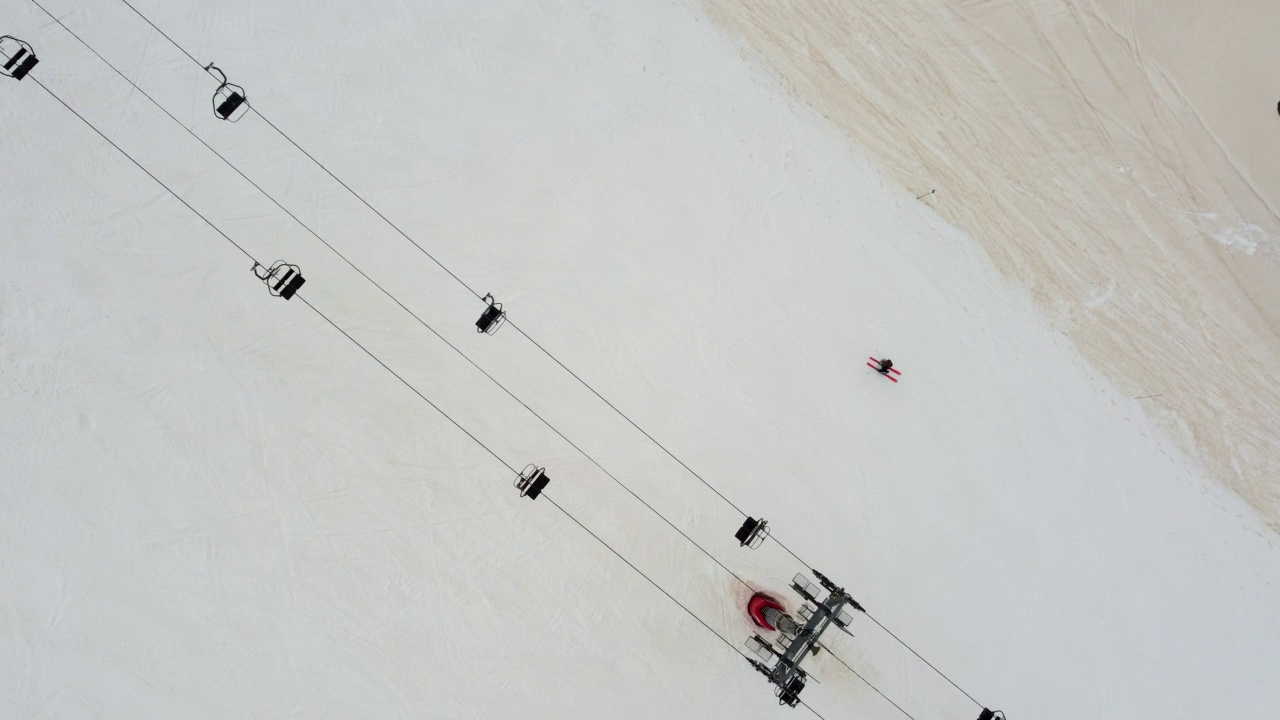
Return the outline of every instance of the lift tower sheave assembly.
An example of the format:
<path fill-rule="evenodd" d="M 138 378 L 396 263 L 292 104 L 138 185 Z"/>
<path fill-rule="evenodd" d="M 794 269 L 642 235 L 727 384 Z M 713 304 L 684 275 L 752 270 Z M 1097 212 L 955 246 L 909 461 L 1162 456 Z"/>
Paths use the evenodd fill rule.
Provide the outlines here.
<path fill-rule="evenodd" d="M 783 612 L 779 604 L 766 596 L 758 595 L 752 598 L 748 610 L 758 625 L 779 632 L 778 647 L 756 634 L 747 641 L 746 646 L 759 660 L 748 660 L 777 687 L 775 692 L 781 704 L 794 708 L 799 702 L 799 695 L 805 686 L 808 676 L 800 666 L 802 661 L 817 645 L 823 633 L 833 624 L 844 631 L 853 618 L 846 608 L 863 609 L 843 588 L 834 585 L 823 574 L 813 571 L 827 592 L 825 599 L 819 600 L 822 589 L 812 583 L 802 574 L 796 575 L 791 586 L 807 602 L 799 613 L 803 626 Z"/>

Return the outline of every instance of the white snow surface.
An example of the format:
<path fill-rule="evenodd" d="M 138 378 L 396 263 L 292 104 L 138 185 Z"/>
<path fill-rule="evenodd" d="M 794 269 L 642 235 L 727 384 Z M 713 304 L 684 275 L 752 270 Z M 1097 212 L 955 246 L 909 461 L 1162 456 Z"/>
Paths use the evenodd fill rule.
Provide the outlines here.
<path fill-rule="evenodd" d="M 1014 719 L 1274 717 L 1280 707 L 1280 547 L 1257 513 L 1214 483 L 1037 313 L 1025 291 L 1004 282 L 974 240 L 946 224 L 750 62 L 693 2 L 635 3 L 578 0 L 381 3 L 130 0 L 201 62 L 217 61 L 257 108 L 479 293 L 494 292 L 515 322 L 746 512 L 767 517 L 781 542 L 848 589 L 872 614 L 978 699 Z M 301 301 L 311 303 L 510 465 L 546 465 L 549 496 L 738 648 L 752 631 L 743 587 L 196 142 L 28 0 L 0 0 L 1 30 L 33 43 L 42 61 L 29 79 L 0 87 L 0 718 L 767 718 L 808 714 L 778 707 L 763 676 L 547 501 L 518 498 L 507 469 Z M 45 7 L 387 290 L 747 582 L 798 606 L 786 583 L 804 568 L 773 542 L 749 552 L 731 538 L 742 517 L 509 326 L 490 338 L 474 331 L 481 303 L 251 112 L 236 125 L 215 120 L 208 102 L 215 83 L 118 0 L 40 0 Z M 827 646 L 919 720 L 976 718 L 978 708 L 862 615 Z M 806 662 L 815 679 L 801 697 L 825 718 L 902 718 L 893 707 L 825 653 Z M 36 84 L 39 80 L 258 259 L 297 262 L 308 279 L 299 299 L 272 299 L 239 252 Z M 904 375 L 895 386 L 865 368 L 865 356 L 891 356 Z"/>

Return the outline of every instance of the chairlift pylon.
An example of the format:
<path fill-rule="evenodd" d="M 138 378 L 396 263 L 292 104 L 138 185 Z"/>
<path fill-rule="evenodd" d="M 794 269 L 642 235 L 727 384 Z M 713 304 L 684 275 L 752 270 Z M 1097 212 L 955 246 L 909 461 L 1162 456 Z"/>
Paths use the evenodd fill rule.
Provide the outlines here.
<path fill-rule="evenodd" d="M 502 308 L 502 304 L 495 301 L 492 294 L 486 294 L 483 299 L 487 304 L 486 308 L 475 324 L 478 332 L 491 335 L 497 332 L 505 320 L 505 313 Z"/>
<path fill-rule="evenodd" d="M 216 73 L 221 82 L 213 96 L 213 106 L 216 118 L 233 122 L 238 121 L 248 110 L 247 95 L 242 87 L 228 82 L 227 76 L 221 69 L 211 63 L 203 69 L 212 74 Z"/>
<path fill-rule="evenodd" d="M 550 479 L 543 468 L 530 463 L 516 478 L 514 485 L 519 490 L 522 497 L 527 497 L 531 500 L 535 500 L 541 492 L 549 483 Z"/>
<path fill-rule="evenodd" d="M 252 268 L 255 275 L 266 284 L 271 295 L 289 300 L 305 282 L 305 278 L 301 274 L 298 266 L 289 264 L 282 260 L 278 260 L 268 267 L 256 262 Z"/>
<path fill-rule="evenodd" d="M 0 39 L 0 75 L 12 78 L 21 81 L 39 61 L 31 45 L 11 35 L 2 35 Z"/>
<path fill-rule="evenodd" d="M 748 517 L 735 534 L 735 538 L 739 541 L 740 546 L 745 546 L 751 549 L 756 549 L 770 536 L 766 520 Z"/>

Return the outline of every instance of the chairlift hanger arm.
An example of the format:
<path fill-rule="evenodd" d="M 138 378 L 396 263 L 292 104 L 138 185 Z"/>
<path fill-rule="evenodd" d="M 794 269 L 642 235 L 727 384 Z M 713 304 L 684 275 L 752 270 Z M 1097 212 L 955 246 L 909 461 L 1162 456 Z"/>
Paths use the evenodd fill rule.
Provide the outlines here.
<path fill-rule="evenodd" d="M 221 85 L 226 85 L 228 80 L 225 72 L 211 62 L 206 67 L 205 65 L 204 70 L 219 80 Z"/>

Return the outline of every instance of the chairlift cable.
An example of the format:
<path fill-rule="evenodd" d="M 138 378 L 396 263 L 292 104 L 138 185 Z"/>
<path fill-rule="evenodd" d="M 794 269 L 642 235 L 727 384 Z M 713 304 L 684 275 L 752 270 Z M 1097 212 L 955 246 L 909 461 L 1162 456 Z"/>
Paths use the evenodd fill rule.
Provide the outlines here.
<path fill-rule="evenodd" d="M 508 319 L 508 323 L 531 343 L 568 373 L 620 416 L 645 436 L 735 510 L 744 517 L 748 517 L 747 513 L 740 508 L 649 433 L 640 426 L 599 392 L 521 328 L 512 320 Z"/>
<path fill-rule="evenodd" d="M 139 11 L 127 0 L 120 0 L 149 25 L 158 32 L 196 64 L 200 66 L 199 61 L 182 47 L 144 15 Z"/>
<path fill-rule="evenodd" d="M 824 716 L 823 716 L 814 709 L 806 702 L 802 699 L 797 699 L 798 703 L 803 706 L 811 712 L 821 720 L 825 720 Z"/>
<path fill-rule="evenodd" d="M 512 327 L 574 378 L 702 483 L 744 517 L 751 517 L 687 464 L 595 389 L 513 321 L 507 320 Z M 257 108 L 246 102 L 249 107 L 268 125 L 391 227 L 478 299 L 483 299 L 481 295 L 376 208 L 276 125 Z M 985 706 L 924 658 L 913 648 L 864 610 L 870 619 L 968 698 L 980 707 Z M 205 72 L 211 74 L 208 68 L 203 65 L 183 47 L 142 13 L 127 0 L 119 0 L 124 4 Z M 812 567 L 776 538 L 771 537 L 781 548 L 804 566 Z"/>
<path fill-rule="evenodd" d="M 226 233 L 112 140 L 33 75 L 32 80 L 52 97 L 139 168 L 228 242 L 256 264 L 259 264 L 256 258 Z M 376 356 L 301 295 L 296 295 L 300 300 L 336 329 L 359 347 L 432 407 L 438 411 L 460 430 L 473 440 L 512 472 L 516 470 L 474 435 L 450 416 Z"/>
<path fill-rule="evenodd" d="M 511 472 L 516 472 L 515 468 L 437 405 L 318 308 L 301 295 L 295 295 L 309 308 L 391 374 Z M 33 78 L 37 84 L 56 100 L 134 164 L 230 243 L 258 265 L 257 260 L 234 240 L 96 127 L 37 78 Z M 584 530 L 707 629 L 736 653 L 747 659 L 744 653 L 598 535 L 589 529 L 571 513 L 558 504 L 550 496 L 546 496 L 548 501 L 567 517 Z M 805 706 L 818 717 L 823 717 L 807 704 Z"/>
<path fill-rule="evenodd" d="M 917 652 L 908 644 L 881 623 L 873 616 L 868 612 L 863 611 L 869 619 L 887 633 L 895 640 L 928 666 L 937 674 L 944 679 L 974 703 L 980 707 L 985 707 L 984 705 L 953 681 L 945 674 Z"/>
<path fill-rule="evenodd" d="M 833 652 L 830 650 L 829 646 L 823 646 L 828 653 L 864 683 L 891 704 L 910 720 L 917 720 L 912 715 L 890 698 Z"/>
<path fill-rule="evenodd" d="M 663 587 L 601 537 L 591 530 L 571 513 L 559 504 L 548 494 L 543 492 L 541 496 L 633 570 L 662 593 L 737 654 L 746 659 L 751 659 L 735 645 L 713 628 L 692 610 Z M 513 473 L 517 471 L 513 467 L 418 390 L 373 353 L 302 296 L 298 295 L 299 299 L 372 358 L 428 404 L 466 434 Z M 822 720 L 823 716 L 806 703 L 805 707 Z"/>
<path fill-rule="evenodd" d="M 745 659 L 749 659 L 747 655 L 637 566 L 558 503 L 548 494 L 544 492 L 542 496 L 566 517 L 581 528 L 653 586 L 724 643 L 733 651 Z M 385 369 L 397 379 L 469 437 L 512 472 L 516 472 L 515 468 L 507 462 L 384 362 L 376 355 L 303 297 L 298 295 L 299 299 Z M 823 717 L 806 704 L 817 717 Z"/>
<path fill-rule="evenodd" d="M 176 199 L 196 215 L 244 255 L 257 265 L 257 259 L 243 247 L 220 229 L 211 221 L 175 192 L 171 188 L 124 150 L 60 97 L 45 85 L 38 77 L 32 76 L 32 80 L 103 139 L 128 159 Z"/>
<path fill-rule="evenodd" d="M 248 106 L 277 133 L 408 241 L 422 253 L 478 299 L 483 299 L 481 295 L 352 188 L 272 121 L 258 108 L 247 102 Z M 749 517 L 746 513 L 698 473 L 589 384 L 542 345 L 536 341 L 513 321 L 507 320 L 510 325 L 542 352 L 571 375 L 580 383 L 661 449 L 744 517 Z M 210 72 L 196 58 L 143 14 L 127 0 L 120 0 L 205 72 Z"/>
<path fill-rule="evenodd" d="M 558 503 L 548 494 L 544 492 L 541 496 L 572 521 L 682 609 L 690 616 L 728 646 L 733 651 L 745 659 L 749 659 L 747 655 L 637 566 Z M 466 434 L 512 472 L 517 472 L 514 468 L 400 375 L 322 312 L 300 295 L 300 299 L 337 330 L 351 341 L 433 408 Z M 806 704 L 806 706 L 819 717 L 823 717 Z"/>
<path fill-rule="evenodd" d="M 371 204 L 277 126 L 257 108 L 246 101 L 247 106 L 282 137 L 308 158 L 318 167 L 413 245 L 477 298 L 482 299 L 481 294 L 477 292 Z M 124 4 L 203 70 L 208 74 L 212 74 L 207 67 L 203 65 L 189 52 L 142 13 L 127 0 L 120 0 Z"/>
<path fill-rule="evenodd" d="M 678 605 L 737 654 L 750 662 L 750 657 L 734 644 L 713 628 L 646 574 L 599 536 L 579 521 L 547 494 L 542 495 L 554 506 L 585 531 L 593 537 L 660 591 Z M 825 720 L 822 715 L 802 700 L 799 703 L 804 706 L 820 719 Z"/>
<path fill-rule="evenodd" d="M 403 309 L 428 330 L 505 392 L 628 493 L 661 519 L 746 588 L 752 588 L 746 581 L 680 528 L 606 469 L 597 461 L 470 358 L 350 260 L 205 141 L 99 53 L 82 38 L 36 1 L 31 0 L 45 13 L 165 114 L 308 232 Z M 299 294 L 300 299 L 354 343 L 353 338 Z M 393 370 L 384 364 L 385 368 L 417 394 L 415 389 Z M 486 446 L 464 428 L 457 426 L 488 451 Z M 381 364 L 379 359 L 357 342 L 358 346 Z M 440 411 L 430 400 L 418 393 L 421 398 Z M 507 465 L 511 472 L 515 469 Z"/>
<path fill-rule="evenodd" d="M 46 14 L 155 106 L 305 230 L 405 311 L 419 323 L 556 434 L 629 494 L 656 515 L 744 586 L 750 588 L 749 584 L 737 574 L 614 475 L 590 455 L 451 342 L 309 226 L 165 108 L 134 81 L 122 72 L 77 34 L 35 0 L 31 1 Z"/>
<path fill-rule="evenodd" d="M 298 295 L 297 297 L 317 314 L 356 345 L 403 384 L 465 434 L 479 445 L 512 473 L 516 473 L 518 471 L 494 451 L 411 384 L 398 373 L 326 315 L 308 301 L 305 297 Z"/>
<path fill-rule="evenodd" d="M 247 106 L 282 137 L 300 151 L 318 167 L 413 245 L 477 298 L 483 297 L 477 292 L 366 200 L 278 127 L 257 108 L 246 101 Z M 200 63 L 195 57 L 142 13 L 127 0 L 120 0 L 124 4 L 209 75 L 213 75 L 208 68 Z M 220 78 L 214 77 L 225 82 L 225 78 Z"/>
<path fill-rule="evenodd" d="M 372 283 L 414 317 L 420 323 L 470 363 L 534 415 L 596 466 L 625 490 L 673 528 L 732 576 L 745 587 L 750 587 L 743 579 L 725 565 L 673 523 L 665 516 L 610 473 L 593 458 L 542 417 L 483 369 L 469 358 L 459 349 L 436 331 L 427 323 L 414 313 L 384 288 L 356 266 L 348 259 L 277 201 L 268 193 L 255 183 L 219 153 L 164 108 L 140 87 L 116 68 L 99 53 L 57 18 L 50 13 L 35 0 L 31 0 L 41 9 L 114 71 L 126 80 L 145 97 L 181 126 L 203 145 L 239 174 L 278 207 L 311 233 L 314 237 L 332 250 L 349 265 Z M 406 386 L 426 402 L 452 422 L 456 426 L 508 468 L 510 472 L 515 472 L 515 468 L 510 465 L 470 432 L 455 421 L 429 399 L 415 388 L 391 368 L 339 326 L 334 321 L 308 301 L 305 297 L 297 295 L 300 300 L 377 362 L 390 372 Z M 212 227 L 229 240 L 232 240 L 222 232 L 202 215 L 198 212 L 196 213 Z M 195 212 L 194 208 L 189 205 L 169 189 L 167 185 L 160 183 L 167 190 Z M 139 164 L 141 168 L 155 179 L 157 178 Z M 566 511 L 557 504 L 557 508 L 569 515 Z M 113 141 L 111 144 L 118 149 L 120 148 Z M 626 562 L 635 569 L 634 565 L 622 558 Z M 601 539 L 592 532 L 594 538 Z M 671 597 L 664 589 L 664 593 Z M 570 516 L 576 523 L 578 521 Z M 736 648 L 730 642 L 730 646 Z M 104 139 L 110 140 L 103 135 Z"/>

